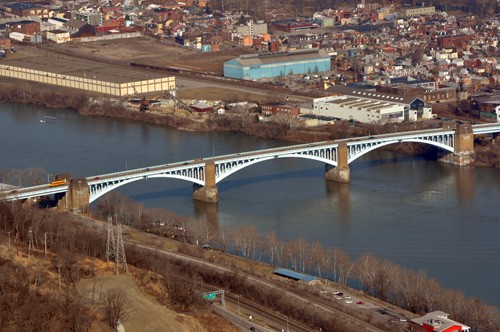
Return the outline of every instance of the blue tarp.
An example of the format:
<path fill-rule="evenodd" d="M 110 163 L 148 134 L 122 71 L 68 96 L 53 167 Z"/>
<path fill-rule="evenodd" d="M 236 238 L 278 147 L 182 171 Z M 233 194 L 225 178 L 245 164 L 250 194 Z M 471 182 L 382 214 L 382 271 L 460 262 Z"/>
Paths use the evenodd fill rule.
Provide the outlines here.
<path fill-rule="evenodd" d="M 319 279 L 318 278 L 308 275 L 304 274 L 294 271 L 282 268 L 279 268 L 275 270 L 274 269 L 273 273 L 279 275 L 297 280 L 302 280 L 308 282 L 315 280 Z"/>

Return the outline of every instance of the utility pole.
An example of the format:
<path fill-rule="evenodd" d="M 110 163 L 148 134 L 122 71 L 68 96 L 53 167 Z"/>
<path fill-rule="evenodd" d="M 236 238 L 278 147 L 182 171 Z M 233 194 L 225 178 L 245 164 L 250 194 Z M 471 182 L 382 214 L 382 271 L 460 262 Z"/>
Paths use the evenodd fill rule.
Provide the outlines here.
<path fill-rule="evenodd" d="M 9 231 L 8 233 L 7 231 L 8 237 L 8 248 L 10 251 L 11 246 L 10 235 L 12 232 L 13 231 Z"/>
<path fill-rule="evenodd" d="M 58 270 L 58 281 L 59 291 L 61 291 L 61 273 L 60 271 L 61 265 L 59 262 L 57 266 Z"/>
<path fill-rule="evenodd" d="M 28 258 L 30 258 L 31 252 L 34 248 L 33 237 L 33 232 L 31 227 L 29 227 L 28 234 L 28 239 L 29 243 L 28 250 Z"/>
<path fill-rule="evenodd" d="M 44 235 L 44 255 L 47 256 L 47 235 L 51 233 L 49 233 L 45 232 Z"/>

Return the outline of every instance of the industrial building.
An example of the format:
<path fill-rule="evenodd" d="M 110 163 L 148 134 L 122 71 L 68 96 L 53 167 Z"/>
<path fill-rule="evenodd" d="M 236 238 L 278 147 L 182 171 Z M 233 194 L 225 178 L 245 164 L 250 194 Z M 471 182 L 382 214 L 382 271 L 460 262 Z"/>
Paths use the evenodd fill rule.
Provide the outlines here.
<path fill-rule="evenodd" d="M 413 97 L 407 97 L 398 95 L 388 94 L 372 91 L 358 90 L 340 87 L 336 87 L 336 96 L 332 96 L 313 99 L 313 105 L 312 114 L 316 116 L 323 116 L 368 123 L 372 122 L 390 122 L 415 121 L 419 119 L 428 119 L 432 118 L 432 114 L 431 107 L 427 106 L 422 99 Z"/>
<path fill-rule="evenodd" d="M 435 8 L 434 6 L 429 6 L 427 7 L 418 7 L 404 8 L 399 11 L 399 15 L 402 17 L 424 16 L 433 15 L 436 13 Z"/>
<path fill-rule="evenodd" d="M 175 77 L 140 70 L 117 67 L 102 63 L 58 57 L 32 57 L 19 59 L 6 60 L 0 61 L 0 76 L 50 84 L 117 96 L 121 96 L 148 93 L 158 91 L 173 91 L 175 87 Z"/>
<path fill-rule="evenodd" d="M 317 73 L 330 71 L 331 61 L 330 57 L 326 51 L 322 49 L 309 49 L 299 51 L 257 54 L 243 55 L 224 63 L 224 76 L 238 79 L 251 80 L 300 74 Z"/>
<path fill-rule="evenodd" d="M 469 332 L 471 329 L 471 327 L 465 325 L 450 319 L 449 314 L 441 311 L 435 311 L 426 314 L 422 317 L 411 319 L 412 327 L 421 327 L 423 331 L 449 332 Z"/>

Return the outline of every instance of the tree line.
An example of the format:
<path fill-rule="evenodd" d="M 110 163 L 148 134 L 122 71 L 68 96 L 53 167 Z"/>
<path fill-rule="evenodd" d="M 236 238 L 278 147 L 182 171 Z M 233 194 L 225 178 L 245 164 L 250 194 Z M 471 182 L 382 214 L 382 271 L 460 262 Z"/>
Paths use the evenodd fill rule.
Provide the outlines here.
<path fill-rule="evenodd" d="M 106 230 L 104 222 L 100 231 L 93 225 L 85 225 L 77 215 L 12 202 L 0 203 L 0 242 L 4 246 L 9 243 L 11 255 L 26 257 L 31 234 L 34 248 L 39 248 L 30 255 L 43 255 L 40 248 L 48 247 L 51 262 L 48 268 L 35 264 L 35 271 L 30 271 L 8 259 L 0 258 L 0 331 L 11 331 L 68 330 L 75 331 L 86 331 L 97 317 L 95 304 L 85 299 L 75 291 L 75 285 L 82 278 L 95 277 L 96 269 L 93 259 L 88 264 L 83 263 L 85 257 L 104 260 L 106 256 Z M 328 315 L 323 311 L 298 304 L 283 294 L 280 288 L 271 288 L 264 290 L 254 284 L 236 268 L 229 265 L 230 271 L 222 272 L 195 262 L 189 262 L 165 256 L 154 250 L 126 243 L 127 262 L 139 269 L 145 280 L 164 290 L 156 299 L 176 310 L 187 311 L 207 308 L 206 302 L 202 299 L 203 283 L 223 288 L 286 314 L 312 326 L 331 331 L 356 331 L 343 321 Z M 102 295 L 103 320 L 114 328 L 128 316 L 127 301 L 122 292 L 113 289 Z M 204 254 L 201 247 L 188 245 L 187 241 L 178 251 L 200 257 Z M 303 284 L 300 292 L 305 296 L 311 296 L 311 290 Z M 51 274 L 59 277 L 59 291 L 55 286 Z M 296 285 L 289 287 L 297 292 Z M 358 317 L 368 322 L 367 317 Z M 56 288 L 54 293 L 47 290 Z"/>
<path fill-rule="evenodd" d="M 129 225 L 148 232 L 175 239 L 186 243 L 202 245 L 208 243 L 221 251 L 234 254 L 250 260 L 260 261 L 264 260 L 274 266 L 280 266 L 330 279 L 345 286 L 353 282 L 359 284 L 363 292 L 417 314 L 424 314 L 428 312 L 439 310 L 449 313 L 451 318 L 482 331 L 493 331 L 500 328 L 500 312 L 498 308 L 483 303 L 480 299 L 466 297 L 461 291 L 445 289 L 433 278 L 427 276 L 424 270 L 415 271 L 404 268 L 390 261 L 367 254 L 353 260 L 345 252 L 338 248 L 324 248 L 318 243 L 312 243 L 302 238 L 287 241 L 279 239 L 274 232 L 261 236 L 253 225 L 245 225 L 231 229 L 213 227 L 201 222 L 161 209 L 146 209 L 141 204 L 132 202 L 129 198 L 115 193 L 109 193 L 99 203 L 95 212 L 98 217 L 103 218 L 108 215 L 113 215 Z"/>
<path fill-rule="evenodd" d="M 108 194 L 100 202 L 95 212 L 96 217 L 112 215 L 122 222 L 142 230 L 183 241 L 179 251 L 202 257 L 203 251 L 200 244 L 210 243 L 220 249 L 252 260 L 268 260 L 271 264 L 311 273 L 345 285 L 352 281 L 358 282 L 364 292 L 419 314 L 436 310 L 448 312 L 453 319 L 474 327 L 479 331 L 496 331 L 500 326 L 498 308 L 486 305 L 478 299 L 465 297 L 461 291 L 444 289 L 434 279 L 427 277 L 424 271 L 411 271 L 398 266 L 392 262 L 369 255 L 365 255 L 355 260 L 350 259 L 346 253 L 337 248 L 324 248 L 319 244 L 300 239 L 282 241 L 273 233 L 261 236 L 253 226 L 242 226 L 230 230 L 216 229 L 199 222 L 162 209 L 145 209 L 141 204 L 133 203 L 126 197 L 116 194 Z M 105 231 L 92 230 L 80 223 L 75 215 L 13 203 L 1 203 L 0 208 L 0 228 L 3 234 L 1 242 L 6 243 L 6 234 L 16 250 L 26 250 L 30 228 L 32 232 L 34 247 L 39 248 L 48 247 L 50 251 L 59 253 L 53 260 L 51 271 L 60 276 L 67 291 L 62 298 L 84 305 L 75 307 L 76 312 L 89 312 L 89 306 L 81 298 L 70 292 L 74 284 L 82 277 L 92 277 L 95 273 L 92 267 L 81 264 L 81 256 L 100 259 L 106 258 Z M 248 282 L 246 277 L 235 269 L 229 275 L 144 251 L 145 249 L 126 244 L 127 261 L 136 267 L 153 271 L 158 281 L 168 290 L 163 300 L 173 308 L 184 310 L 191 308 L 202 308 L 200 281 L 219 286 L 280 310 L 311 325 L 334 331 L 350 331 L 341 321 L 334 321 L 316 309 L 297 306 L 289 299 L 278 292 L 264 291 Z M 18 277 L 3 260 L 0 266 L 7 273 L 1 273 L 0 290 L 21 287 L 15 283 L 27 279 Z M 28 288 L 48 282 L 47 278 L 42 270 L 28 281 Z M 6 316 L 11 320 L 0 320 L 0 327 L 21 324 L 21 320 L 12 321 L 12 317 L 24 317 L 18 313 Z M 75 313 L 76 325 L 86 326 L 89 316 Z M 62 311 L 52 310 L 53 318 L 52 324 L 59 324 Z M 304 295 L 311 294 L 311 289 L 306 286 L 294 284 L 288 287 L 295 289 L 303 287 Z M 18 303 L 10 308 L 23 308 L 23 302 L 11 302 L 11 295 L 5 297 L 7 302 Z M 368 321 L 376 321 L 376 317 L 367 316 L 359 318 Z M 74 317 L 66 313 L 64 317 Z M 22 295 L 23 301 L 29 299 Z"/>

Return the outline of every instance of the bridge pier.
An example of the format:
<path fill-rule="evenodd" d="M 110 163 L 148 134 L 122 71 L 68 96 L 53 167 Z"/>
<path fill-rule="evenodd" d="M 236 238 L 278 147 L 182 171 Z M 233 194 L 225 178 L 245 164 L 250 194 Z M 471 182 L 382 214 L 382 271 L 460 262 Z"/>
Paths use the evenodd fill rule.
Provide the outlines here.
<path fill-rule="evenodd" d="M 344 183 L 350 183 L 350 169 L 348 165 L 348 153 L 347 144 L 344 142 L 338 145 L 337 152 L 337 166 L 335 167 L 327 164 L 325 167 L 325 180 L 332 181 Z"/>
<path fill-rule="evenodd" d="M 462 124 L 457 126 L 455 134 L 454 151 L 453 153 L 449 153 L 438 159 L 442 162 L 448 163 L 461 166 L 467 165 L 471 163 L 475 160 L 474 144 L 474 140 L 473 127 L 469 124 Z"/>
<path fill-rule="evenodd" d="M 76 179 L 71 179 L 69 183 L 68 191 L 64 199 L 66 208 L 72 212 L 83 213 L 89 211 L 89 202 L 90 196 L 88 184 L 86 178 L 78 178 Z"/>
<path fill-rule="evenodd" d="M 218 203 L 218 191 L 215 180 L 216 174 L 215 169 L 215 165 L 213 161 L 205 163 L 205 187 L 198 184 L 193 184 L 193 199 L 209 203 Z"/>

